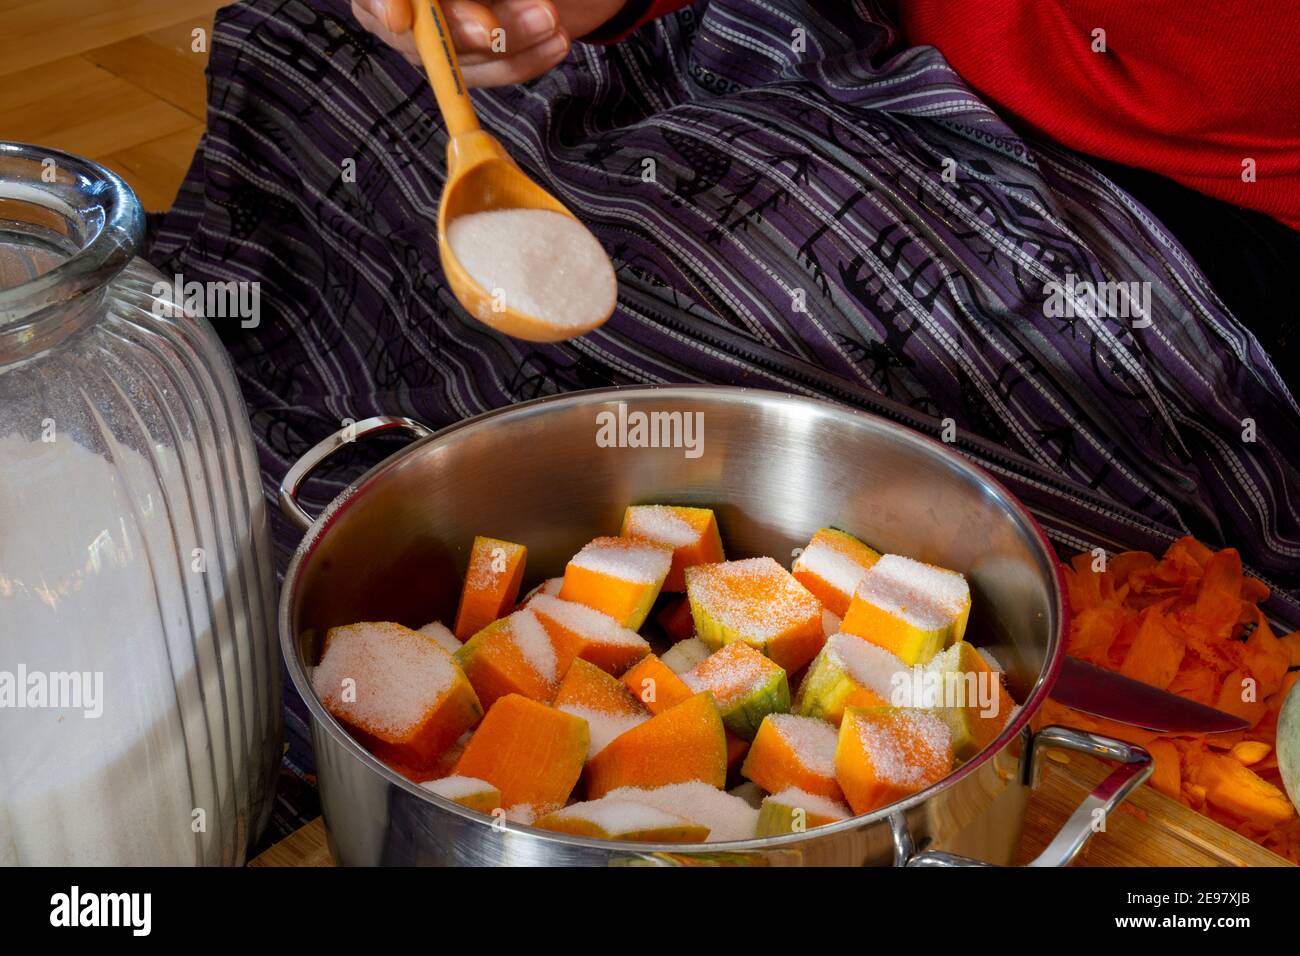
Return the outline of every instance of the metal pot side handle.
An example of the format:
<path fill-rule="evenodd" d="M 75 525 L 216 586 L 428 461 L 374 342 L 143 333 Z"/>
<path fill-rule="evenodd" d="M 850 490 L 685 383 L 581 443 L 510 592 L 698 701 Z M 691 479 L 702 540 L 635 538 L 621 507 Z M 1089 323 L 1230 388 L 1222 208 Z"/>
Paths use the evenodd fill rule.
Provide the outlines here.
<path fill-rule="evenodd" d="M 1071 862 L 1096 830 L 1097 820 L 1105 821 L 1111 812 L 1150 777 L 1154 767 L 1150 754 L 1140 746 L 1091 733 L 1059 726 L 1048 726 L 1031 737 L 1025 762 L 1027 784 L 1034 780 L 1039 752 L 1044 748 L 1059 748 L 1117 761 L 1121 764 L 1098 784 L 1064 824 L 1050 843 L 1028 866 L 1033 867 L 1062 867 Z M 947 867 L 991 865 L 981 861 L 939 851 L 925 851 L 904 855 L 911 838 L 900 832 L 900 823 L 894 823 L 896 855 L 905 866 Z"/>
<path fill-rule="evenodd" d="M 306 531 L 314 521 L 299 503 L 298 495 L 307 478 L 340 448 L 363 438 L 395 430 L 407 432 L 420 439 L 434 435 L 433 430 L 413 419 L 394 416 L 376 416 L 345 426 L 319 442 L 298 460 L 287 472 L 279 487 L 278 501 L 282 513 L 302 531 Z"/>

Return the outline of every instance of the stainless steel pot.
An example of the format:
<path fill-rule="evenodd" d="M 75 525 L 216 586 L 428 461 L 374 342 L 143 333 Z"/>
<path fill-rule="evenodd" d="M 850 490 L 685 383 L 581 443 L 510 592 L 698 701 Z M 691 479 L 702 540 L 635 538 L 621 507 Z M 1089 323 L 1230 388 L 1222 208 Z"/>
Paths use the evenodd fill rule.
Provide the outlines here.
<path fill-rule="evenodd" d="M 1031 515 L 988 475 L 941 444 L 877 417 L 833 404 L 783 394 L 724 387 L 662 387 L 578 392 L 508 407 L 433 433 L 410 419 L 376 418 L 346 428 L 318 445 L 290 470 L 281 489 L 281 507 L 307 532 L 287 572 L 278 616 L 282 646 L 292 680 L 310 708 L 322 806 L 335 859 L 343 864 L 604 865 L 629 863 L 864 864 L 950 865 L 1011 862 L 1019 839 L 1036 756 L 1050 746 L 1115 758 L 1121 764 L 1082 804 L 1035 865 L 1064 865 L 1078 852 L 1098 821 L 1150 775 L 1150 758 L 1138 747 L 1059 727 L 1032 733 L 1028 725 L 1047 693 L 1059 665 L 1067 614 L 1057 557 Z M 477 533 L 526 543 L 532 580 L 560 574 L 568 558 L 593 536 L 614 533 L 629 502 L 697 504 L 716 508 L 729 555 L 788 555 L 822 525 L 848 528 L 877 547 L 962 571 L 974 592 L 968 639 L 991 648 L 1006 668 L 1010 689 L 1023 706 L 992 746 L 935 786 L 884 810 L 799 834 L 724 844 L 653 845 L 576 838 L 490 820 L 420 789 L 374 759 L 326 712 L 310 688 L 307 668 L 318 660 L 320 638 L 329 627 L 361 620 L 393 620 L 414 626 L 453 615 L 470 542 Z M 301 482 L 339 447 L 368 433 L 407 430 L 420 439 L 368 472 L 313 521 L 296 501 Z M 636 424 L 687 426 L 700 431 L 665 432 L 659 447 L 637 447 Z"/>

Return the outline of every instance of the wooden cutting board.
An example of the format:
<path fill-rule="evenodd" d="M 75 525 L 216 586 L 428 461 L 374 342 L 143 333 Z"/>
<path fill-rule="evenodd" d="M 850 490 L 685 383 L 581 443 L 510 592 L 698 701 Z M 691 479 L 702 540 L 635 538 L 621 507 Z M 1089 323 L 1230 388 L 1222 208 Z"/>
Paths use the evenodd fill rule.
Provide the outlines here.
<path fill-rule="evenodd" d="M 1074 864 L 1082 866 L 1291 866 L 1288 861 L 1146 786 L 1142 788 L 1108 822 L 1106 831 L 1093 836 Z M 1017 863 L 1031 861 L 1048 843 L 1086 794 L 1110 769 L 1107 764 L 1086 756 L 1068 755 L 1068 762 L 1047 761 L 1040 785 L 1030 799 Z M 319 818 L 258 856 L 249 865 L 299 867 L 332 866 L 323 821 Z"/>

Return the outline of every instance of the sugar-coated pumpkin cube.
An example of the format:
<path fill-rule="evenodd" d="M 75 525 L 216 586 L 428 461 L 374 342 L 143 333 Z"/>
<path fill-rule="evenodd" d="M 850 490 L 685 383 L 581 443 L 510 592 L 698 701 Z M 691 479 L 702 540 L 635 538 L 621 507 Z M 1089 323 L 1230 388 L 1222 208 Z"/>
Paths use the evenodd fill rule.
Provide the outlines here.
<path fill-rule="evenodd" d="M 587 769 L 587 793 L 590 798 L 597 799 L 620 787 L 656 787 L 695 780 L 721 789 L 726 781 L 726 738 L 722 722 L 711 695 L 702 692 L 628 730 L 604 747 L 589 763 Z"/>
<path fill-rule="evenodd" d="M 635 631 L 623 626 L 609 615 L 585 605 L 540 593 L 529 602 L 528 610 L 536 614 L 548 631 L 563 660 L 570 660 L 577 657 L 592 663 L 611 674 L 619 675 L 650 652 L 649 644 Z"/>
<path fill-rule="evenodd" d="M 628 841 L 663 843 L 702 843 L 708 838 L 709 828 L 672 813 L 643 803 L 607 796 L 599 799 L 574 804 L 538 818 L 534 824 L 538 828 L 581 836 Z"/>
<path fill-rule="evenodd" d="M 1002 673 L 990 666 L 988 659 L 969 643 L 960 641 L 936 655 L 927 665 L 915 671 L 910 699 L 898 702 L 908 705 L 931 708 L 948 723 L 952 732 L 954 754 L 960 760 L 968 760 L 996 738 L 1016 707 L 1004 685 Z"/>
<path fill-rule="evenodd" d="M 889 553 L 871 566 L 859 582 L 841 626 L 842 631 L 860 636 L 889 650 L 907 664 L 924 664 L 946 646 L 963 637 L 970 609 L 970 592 L 965 578 L 959 573 Z"/>
<path fill-rule="evenodd" d="M 661 589 L 666 592 L 681 592 L 685 590 L 684 569 L 689 566 L 725 561 L 722 542 L 715 516 L 711 509 L 679 506 L 637 505 L 627 507 L 620 533 L 622 537 L 643 539 L 673 548 L 672 565 Z"/>
<path fill-rule="evenodd" d="M 652 713 L 659 713 L 691 697 L 694 693 L 679 676 L 654 654 L 649 654 L 622 675 L 622 682 L 643 706 Z"/>
<path fill-rule="evenodd" d="M 796 788 L 842 803 L 843 795 L 835 777 L 836 728 L 826 721 L 789 714 L 771 714 L 765 718 L 749 749 L 741 771 L 744 776 L 770 793 Z"/>
<path fill-rule="evenodd" d="M 868 813 L 918 792 L 940 781 L 952 770 L 954 761 L 950 731 L 946 721 L 925 709 L 887 707 L 883 708 L 848 708 L 841 723 L 835 758 L 837 780 L 851 808 L 858 814 Z"/>
<path fill-rule="evenodd" d="M 793 707 L 794 714 L 825 720 L 838 727 L 846 707 L 871 707 L 903 702 L 893 699 L 899 685 L 910 681 L 911 669 L 889 651 L 853 634 L 840 633 L 830 637 L 808 670 L 798 689 Z"/>
<path fill-rule="evenodd" d="M 845 613 L 863 573 L 880 559 L 879 553 L 848 533 L 831 528 L 823 528 L 818 530 L 794 562 L 792 569 L 793 576 L 820 600 L 827 610 L 841 618 Z"/>
<path fill-rule="evenodd" d="M 752 839 L 756 836 L 758 815 L 759 811 L 742 798 L 699 781 L 691 781 L 653 788 L 624 787 L 610 792 L 609 798 L 644 804 L 692 821 L 709 829 L 708 842 L 728 842 Z"/>
<path fill-rule="evenodd" d="M 810 829 L 847 819 L 852 815 L 848 807 L 834 800 L 795 788 L 789 788 L 766 797 L 761 805 L 757 827 L 759 837 L 766 837 L 805 832 Z"/>
<path fill-rule="evenodd" d="M 685 570 L 687 592 L 698 637 L 714 649 L 735 642 L 746 643 L 761 651 L 788 672 L 797 670 L 813 659 L 824 642 L 821 602 L 770 556 L 690 567 Z"/>
<path fill-rule="evenodd" d="M 474 778 L 456 775 L 453 775 L 421 783 L 423 789 L 473 810 L 488 814 L 503 805 L 500 791 L 490 783 Z"/>
<path fill-rule="evenodd" d="M 419 628 L 419 633 L 423 634 L 431 639 L 450 654 L 454 654 L 462 647 L 462 642 L 444 625 L 437 621 L 432 621 Z"/>
<path fill-rule="evenodd" d="M 775 662 L 746 643 L 733 642 L 716 651 L 682 676 L 683 682 L 696 693 L 707 690 L 711 692 L 728 730 L 745 740 L 752 740 L 764 718 L 769 714 L 788 711 L 790 707 L 790 692 L 785 671 Z"/>
<path fill-rule="evenodd" d="M 312 686 L 325 708 L 377 757 L 415 771 L 428 770 L 483 715 L 480 703 L 471 684 L 453 658 L 433 640 L 401 625 L 385 622 L 365 622 L 330 629 L 326 635 L 322 659 L 312 672 Z"/>
<path fill-rule="evenodd" d="M 484 707 L 490 708 L 497 699 L 508 694 L 517 694 L 541 701 L 550 701 L 568 662 L 562 660 L 546 628 L 531 609 L 523 609 L 492 623 L 473 636 L 455 655 L 477 693 Z"/>
<path fill-rule="evenodd" d="M 623 626 L 635 630 L 639 629 L 648 615 L 671 567 L 673 552 L 671 548 L 640 539 L 600 537 L 587 544 L 567 564 L 559 598 L 585 605 L 607 614 Z"/>
<path fill-rule="evenodd" d="M 587 720 L 590 736 L 589 759 L 602 750 L 608 743 L 626 731 L 650 718 L 650 712 L 635 699 L 624 684 L 595 665 L 579 658 L 572 662 L 556 694 L 553 704 L 556 708 Z"/>
<path fill-rule="evenodd" d="M 523 577 L 527 551 L 524 546 L 489 537 L 474 537 L 454 627 L 455 637 L 464 642 L 494 621 L 508 613 L 515 605 Z"/>
<path fill-rule="evenodd" d="M 675 644 L 664 653 L 661 658 L 664 664 L 675 673 L 680 675 L 692 669 L 712 653 L 712 649 L 698 638 L 691 638 Z"/>
<path fill-rule="evenodd" d="M 456 774 L 486 781 L 497 787 L 501 794 L 501 806 L 507 808 L 522 804 L 537 809 L 558 807 L 566 803 L 582 772 L 590 742 L 587 721 L 515 693 L 500 698 L 491 706 L 466 747 L 456 768 Z"/>

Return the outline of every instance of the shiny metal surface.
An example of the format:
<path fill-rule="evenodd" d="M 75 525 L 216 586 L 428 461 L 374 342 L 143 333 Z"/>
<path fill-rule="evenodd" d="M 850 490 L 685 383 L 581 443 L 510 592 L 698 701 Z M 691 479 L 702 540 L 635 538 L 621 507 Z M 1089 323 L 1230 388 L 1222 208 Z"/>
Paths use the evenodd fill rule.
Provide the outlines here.
<path fill-rule="evenodd" d="M 1160 733 L 1189 734 L 1230 732 L 1245 729 L 1250 723 L 1238 717 L 1078 659 L 1066 657 L 1052 691 L 1052 699 L 1076 710 Z"/>
<path fill-rule="evenodd" d="M 596 865 L 735 862 L 761 865 L 892 864 L 900 853 L 900 831 L 916 850 L 934 849 L 1009 864 L 1021 831 L 1027 789 L 1021 757 L 1029 753 L 1027 725 L 1054 678 L 1066 623 L 1056 556 L 1030 515 L 989 476 L 942 445 L 879 418 L 833 404 L 776 393 L 720 387 L 667 387 L 584 391 L 518 405 L 452 426 L 397 453 L 360 479 L 313 523 L 288 569 L 280 607 L 281 640 L 290 674 L 311 711 L 323 810 L 336 859 L 345 864 L 503 864 Z M 883 551 L 895 551 L 964 572 L 975 599 L 967 638 L 992 649 L 1007 670 L 1009 688 L 1024 706 L 997 741 L 938 785 L 875 814 L 775 839 L 689 846 L 612 843 L 493 824 L 410 783 L 381 765 L 341 729 L 311 692 L 305 669 L 317 660 L 319 639 L 329 627 L 359 620 L 393 620 L 414 626 L 453 615 L 470 544 L 477 533 L 520 541 L 529 547 L 527 585 L 561 572 L 568 558 L 590 538 L 616 530 L 627 502 L 697 504 L 715 507 L 730 557 L 765 554 L 785 559 L 821 525 L 849 529 Z M 703 426 L 699 454 L 679 447 L 605 447 L 598 439 L 603 424 L 635 422 L 639 413 L 664 416 L 654 421 Z"/>

